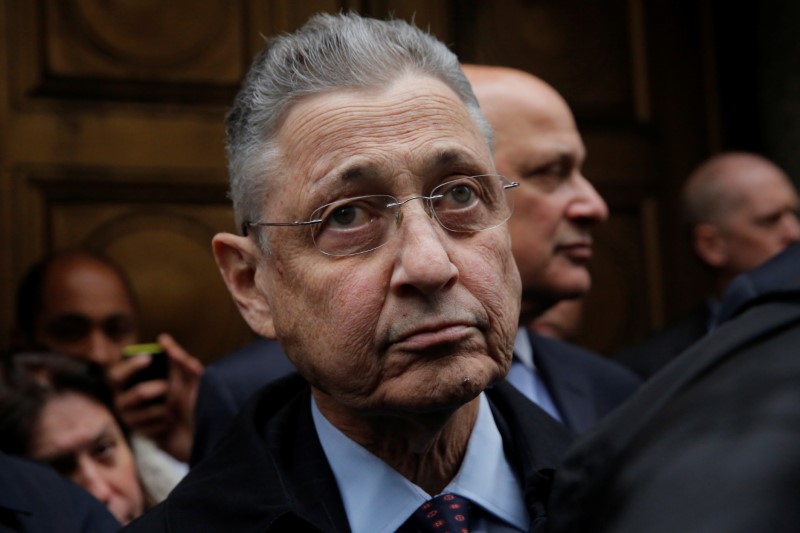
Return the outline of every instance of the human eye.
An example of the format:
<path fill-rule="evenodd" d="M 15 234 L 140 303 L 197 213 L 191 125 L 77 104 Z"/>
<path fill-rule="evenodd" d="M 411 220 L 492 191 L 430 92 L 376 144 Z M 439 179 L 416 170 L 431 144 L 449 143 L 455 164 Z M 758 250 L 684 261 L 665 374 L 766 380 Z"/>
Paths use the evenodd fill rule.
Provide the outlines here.
<path fill-rule="evenodd" d="M 574 171 L 579 168 L 577 161 L 572 157 L 568 155 L 561 155 L 551 160 L 533 168 L 522 174 L 523 178 L 536 186 L 540 189 L 546 191 L 551 191 L 556 189 L 562 184 L 566 182 L 574 175 Z"/>
<path fill-rule="evenodd" d="M 99 461 L 105 464 L 109 464 L 113 462 L 118 444 L 117 440 L 111 437 L 105 437 L 98 440 L 95 444 L 92 450 L 92 455 Z"/>
<path fill-rule="evenodd" d="M 452 231 L 459 231 L 470 232 L 488 228 L 507 218 L 504 207 L 506 205 L 502 200 L 504 193 L 503 185 L 499 176 L 485 175 L 460 179 L 440 185 L 432 193 L 434 209 L 439 222 L 446 228 Z"/>
<path fill-rule="evenodd" d="M 72 476 L 77 469 L 77 461 L 75 457 L 71 455 L 64 455 L 45 459 L 43 460 L 62 476 L 68 477 Z"/>
<path fill-rule="evenodd" d="M 379 202 L 375 200 L 375 197 L 362 197 L 358 198 L 343 200 L 329 205 L 321 209 L 319 214 L 316 218 L 321 219 L 321 230 L 352 230 L 369 224 L 371 221 L 380 216 L 381 207 Z M 383 203 L 385 208 L 386 202 Z"/>
<path fill-rule="evenodd" d="M 325 253 L 336 256 L 356 254 L 380 246 L 383 242 L 385 223 L 391 210 L 388 206 L 395 201 L 391 196 L 365 196 L 339 201 L 320 208 L 312 218 L 321 221 L 314 229 L 313 238 L 318 248 Z"/>
<path fill-rule="evenodd" d="M 360 220 L 364 218 L 364 211 L 357 205 L 346 204 L 335 208 L 329 215 L 327 220 L 329 225 L 334 225 L 338 227 L 350 227 L 358 225 Z"/>
<path fill-rule="evenodd" d="M 782 217 L 782 213 L 775 213 L 762 217 L 757 221 L 758 225 L 767 228 L 771 228 L 777 226 L 780 222 Z"/>
<path fill-rule="evenodd" d="M 463 205 L 469 204 L 475 198 L 475 193 L 473 189 L 469 186 L 465 184 L 459 184 L 451 189 L 448 194 L 452 198 L 453 202 Z"/>
<path fill-rule="evenodd" d="M 134 321 L 131 316 L 123 315 L 114 315 L 104 323 L 104 331 L 109 338 L 115 341 L 120 341 L 134 332 Z"/>
<path fill-rule="evenodd" d="M 434 192 L 434 197 L 437 202 L 437 207 L 441 209 L 462 209 L 473 205 L 481 200 L 481 187 L 479 178 L 465 178 L 446 183 L 438 187 Z"/>
<path fill-rule="evenodd" d="M 66 315 L 57 318 L 50 322 L 45 328 L 46 331 L 49 336 L 61 342 L 75 342 L 81 340 L 88 334 L 92 327 L 90 322 L 86 317 L 78 315 Z"/>

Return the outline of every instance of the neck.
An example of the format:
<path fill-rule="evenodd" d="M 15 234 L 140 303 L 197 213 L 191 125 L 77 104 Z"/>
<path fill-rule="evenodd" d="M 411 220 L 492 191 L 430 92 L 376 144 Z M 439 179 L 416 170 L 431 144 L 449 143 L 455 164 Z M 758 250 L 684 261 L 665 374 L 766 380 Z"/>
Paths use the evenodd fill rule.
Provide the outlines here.
<path fill-rule="evenodd" d="M 461 466 L 469 439 L 477 417 L 480 399 L 476 398 L 454 410 L 426 413 L 365 414 L 350 411 L 342 412 L 341 406 L 334 404 L 331 398 L 314 389 L 314 396 L 321 413 L 339 430 L 378 457 L 402 475 L 432 495 L 439 494 L 455 476 Z"/>

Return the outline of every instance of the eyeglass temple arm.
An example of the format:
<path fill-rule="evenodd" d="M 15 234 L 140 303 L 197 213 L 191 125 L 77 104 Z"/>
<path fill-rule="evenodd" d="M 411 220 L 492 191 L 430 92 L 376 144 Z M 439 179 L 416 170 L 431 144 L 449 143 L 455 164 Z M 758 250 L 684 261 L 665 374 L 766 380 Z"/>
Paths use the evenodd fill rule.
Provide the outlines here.
<path fill-rule="evenodd" d="M 313 219 L 315 220 L 305 221 L 281 222 L 256 222 L 244 221 L 242 224 L 242 232 L 243 236 L 247 236 L 249 227 L 269 226 L 286 227 L 301 226 L 319 224 L 323 222 L 322 219 Z"/>

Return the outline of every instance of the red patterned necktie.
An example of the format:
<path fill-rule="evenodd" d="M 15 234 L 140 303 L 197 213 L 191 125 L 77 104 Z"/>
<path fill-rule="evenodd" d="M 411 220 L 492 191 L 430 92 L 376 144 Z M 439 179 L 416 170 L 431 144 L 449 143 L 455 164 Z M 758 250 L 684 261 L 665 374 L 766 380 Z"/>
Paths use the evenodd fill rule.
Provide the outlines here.
<path fill-rule="evenodd" d="M 423 533 L 470 533 L 469 519 L 470 501 L 453 494 L 445 493 L 430 500 L 417 509 L 412 516 L 412 521 Z"/>

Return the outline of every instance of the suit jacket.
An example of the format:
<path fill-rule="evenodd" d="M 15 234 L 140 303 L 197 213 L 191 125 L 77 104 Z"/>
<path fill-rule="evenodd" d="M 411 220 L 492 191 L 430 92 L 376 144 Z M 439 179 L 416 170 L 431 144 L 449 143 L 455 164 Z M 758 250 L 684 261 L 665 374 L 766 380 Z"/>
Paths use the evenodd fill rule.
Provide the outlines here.
<path fill-rule="evenodd" d="M 307 531 L 348 532 L 349 525 L 333 474 L 328 464 L 314 427 L 310 407 L 310 388 L 298 374 L 292 374 L 268 386 L 249 402 L 238 417 L 231 431 L 207 458 L 197 465 L 166 500 L 128 527 L 125 531 L 149 533 L 190 531 L 251 533 L 269 531 Z M 544 531 L 547 515 L 545 503 L 549 491 L 553 467 L 572 439 L 572 434 L 509 385 L 501 383 L 487 393 L 508 457 L 520 475 L 531 520 L 530 532 Z M 370 475 L 362 471 L 352 475 Z"/>
<path fill-rule="evenodd" d="M 660 331 L 654 333 L 640 343 L 627 348 L 615 355 L 613 359 L 631 370 L 643 378 L 649 378 L 694 343 L 701 339 L 708 331 L 709 323 L 711 319 L 711 312 L 708 304 L 703 304 Z"/>
<path fill-rule="evenodd" d="M 800 518 L 796 495 L 800 492 L 800 270 L 800 245 L 794 245 L 766 264 L 736 279 L 723 296 L 720 315 L 724 321 L 711 333 L 672 362 L 568 452 L 557 475 L 552 500 L 552 531 L 606 533 L 670 532 L 735 533 L 767 530 L 780 533 L 797 531 Z"/>
<path fill-rule="evenodd" d="M 83 489 L 59 476 L 51 469 L 39 464 L 5 455 L 0 452 L 0 533 L 50 533 L 54 532 L 73 533 L 108 533 L 117 531 L 122 527 L 104 506 Z"/>
<path fill-rule="evenodd" d="M 195 434 L 190 462 L 192 466 L 209 454 L 214 445 L 227 433 L 236 415 L 249 398 L 259 389 L 268 383 L 294 372 L 294 368 L 285 355 L 279 343 L 275 341 L 261 338 L 239 350 L 215 362 L 207 367 L 201 379 L 195 409 Z"/>
<path fill-rule="evenodd" d="M 567 427 L 578 433 L 583 433 L 620 404 L 637 389 L 641 382 L 640 378 L 622 366 L 585 349 L 559 340 L 545 337 L 533 332 L 528 331 L 535 365 L 541 374 L 543 381 Z"/>

